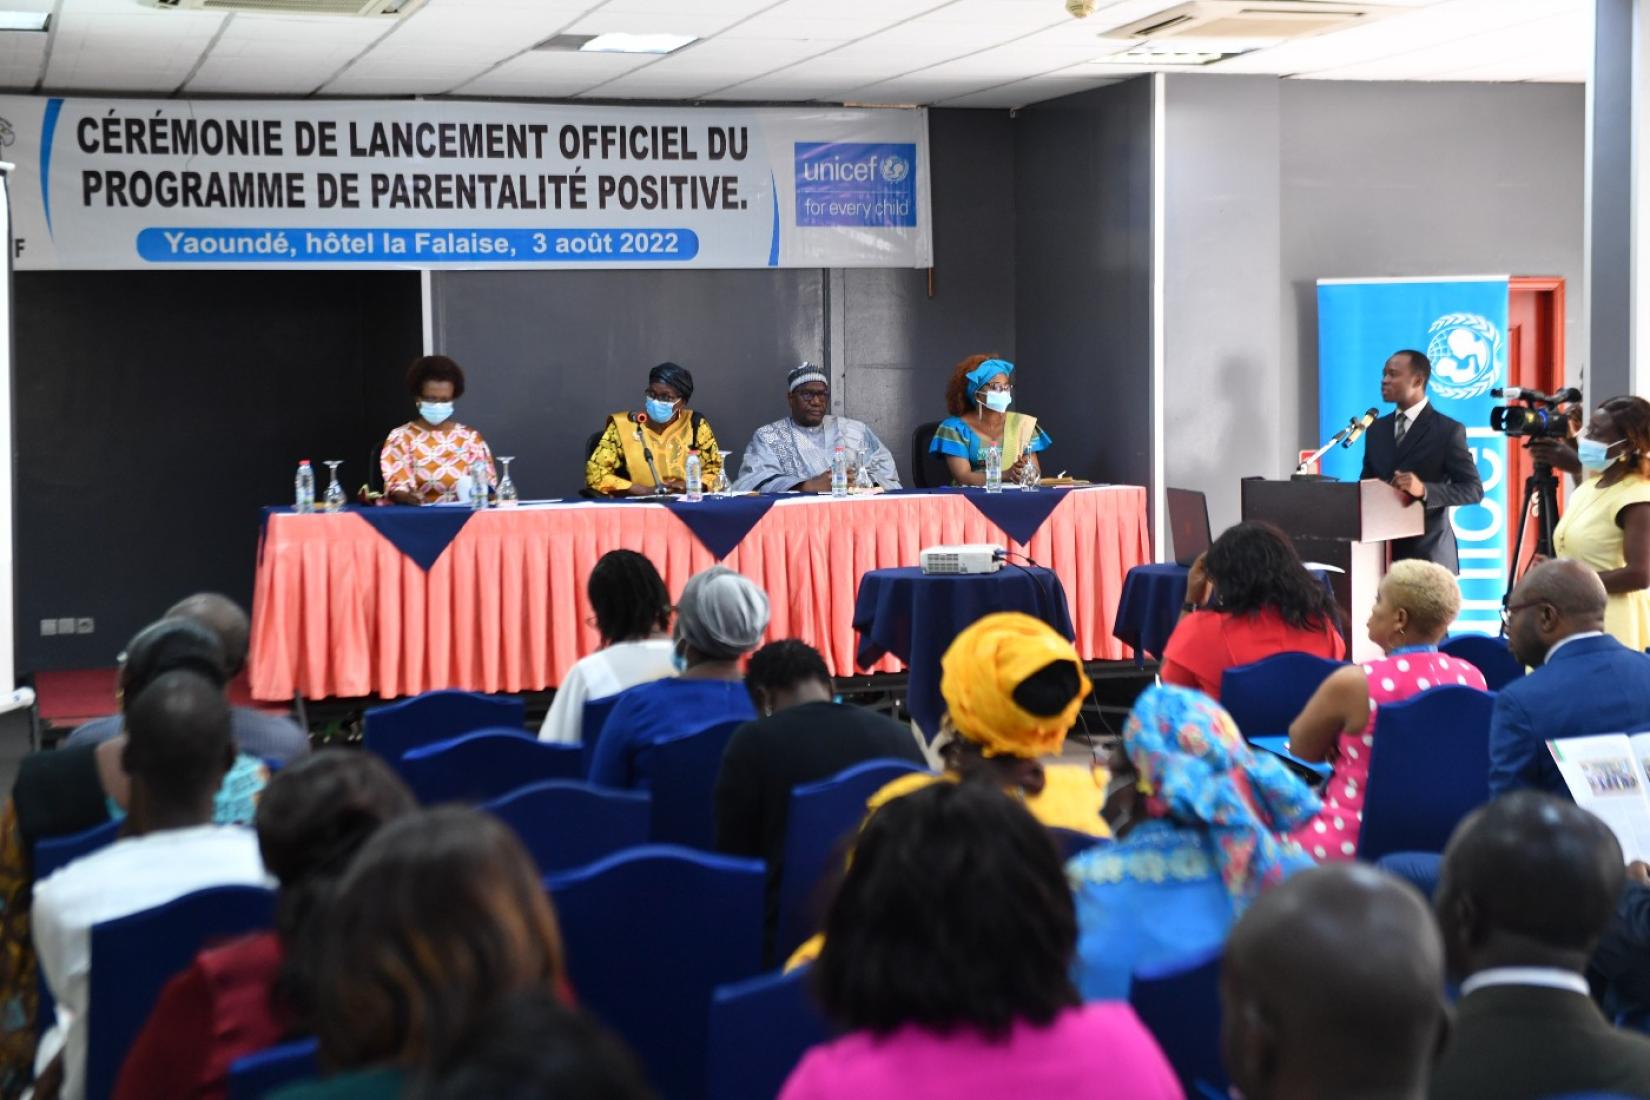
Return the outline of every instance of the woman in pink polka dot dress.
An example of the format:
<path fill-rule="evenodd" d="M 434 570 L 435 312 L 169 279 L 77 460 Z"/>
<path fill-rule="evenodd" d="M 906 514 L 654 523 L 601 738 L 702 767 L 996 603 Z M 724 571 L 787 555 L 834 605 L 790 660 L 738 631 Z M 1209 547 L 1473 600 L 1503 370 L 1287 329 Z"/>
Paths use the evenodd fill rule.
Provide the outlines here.
<path fill-rule="evenodd" d="M 1471 663 L 1439 653 L 1437 646 L 1459 610 L 1460 594 L 1455 577 L 1443 567 L 1427 561 L 1406 560 L 1394 563 L 1380 587 L 1367 624 L 1368 637 L 1388 655 L 1379 660 L 1343 667 L 1325 680 L 1290 727 L 1290 751 L 1303 760 L 1332 762 L 1334 770 L 1321 793 L 1323 810 L 1291 834 L 1310 854 L 1321 861 L 1352 860 L 1357 850 L 1371 752 L 1375 745 L 1379 707 L 1406 700 L 1435 686 L 1458 685 L 1487 690 L 1482 673 Z"/>

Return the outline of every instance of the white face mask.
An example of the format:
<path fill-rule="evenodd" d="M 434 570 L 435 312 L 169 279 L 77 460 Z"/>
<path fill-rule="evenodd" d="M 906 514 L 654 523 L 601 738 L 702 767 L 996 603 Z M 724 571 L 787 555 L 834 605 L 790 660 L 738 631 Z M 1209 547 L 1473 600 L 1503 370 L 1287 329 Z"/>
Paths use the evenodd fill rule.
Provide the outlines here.
<path fill-rule="evenodd" d="M 999 413 L 1006 412 L 1012 402 L 1012 393 L 1008 391 L 991 390 L 984 393 L 983 402 L 989 410 Z"/>
<path fill-rule="evenodd" d="M 453 402 L 426 402 L 420 401 L 417 406 L 420 414 L 430 425 L 439 425 L 452 416 L 455 407 Z"/>

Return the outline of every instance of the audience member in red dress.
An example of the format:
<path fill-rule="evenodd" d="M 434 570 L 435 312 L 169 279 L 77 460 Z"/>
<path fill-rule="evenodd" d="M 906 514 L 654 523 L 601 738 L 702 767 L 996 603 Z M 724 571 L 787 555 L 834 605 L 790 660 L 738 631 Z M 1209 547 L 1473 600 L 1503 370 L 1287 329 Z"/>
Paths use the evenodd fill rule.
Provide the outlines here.
<path fill-rule="evenodd" d="M 1387 654 L 1382 659 L 1343 667 L 1325 679 L 1289 728 L 1290 752 L 1304 761 L 1331 761 L 1335 770 L 1322 791 L 1323 807 L 1316 817 L 1295 830 L 1292 837 L 1319 861 L 1352 859 L 1361 833 L 1365 795 L 1380 708 L 1440 686 L 1464 686 L 1487 691 L 1483 674 L 1468 661 L 1439 653 L 1438 646 L 1460 608 L 1460 591 L 1455 576 L 1442 566 L 1422 558 L 1395 561 L 1380 586 L 1367 623 L 1368 637 Z"/>
<path fill-rule="evenodd" d="M 1424 1100 L 1429 1074 L 1450 1029 L 1443 992 L 1444 952 L 1439 931 L 1420 894 L 1400 881 L 1365 865 L 1349 864 L 1304 870 L 1262 894 L 1235 927 L 1226 947 L 1221 984 L 1222 1055 L 1234 1092 L 1250 1100 L 1344 1100 L 1379 1097 L 1389 1100 Z"/>
<path fill-rule="evenodd" d="M 383 823 L 412 812 L 417 806 L 408 789 L 383 761 L 365 752 L 332 749 L 304 758 L 278 773 L 262 794 L 255 821 L 263 863 L 281 884 L 276 931 L 257 933 L 201 952 L 190 967 L 169 982 L 126 1060 L 116 1088 L 116 1100 L 204 1100 L 226 1096 L 228 1067 L 238 1058 L 308 1032 L 320 939 L 329 930 L 315 915 L 354 854 Z"/>
<path fill-rule="evenodd" d="M 1195 688 L 1218 700 L 1222 673 L 1228 668 L 1248 664 L 1282 652 L 1296 651 L 1336 660 L 1344 660 L 1347 650 L 1341 631 L 1341 615 L 1331 595 L 1302 564 L 1290 539 L 1268 524 L 1244 521 L 1226 530 L 1191 568 L 1183 615 L 1164 650 L 1160 675 L 1165 682 Z"/>

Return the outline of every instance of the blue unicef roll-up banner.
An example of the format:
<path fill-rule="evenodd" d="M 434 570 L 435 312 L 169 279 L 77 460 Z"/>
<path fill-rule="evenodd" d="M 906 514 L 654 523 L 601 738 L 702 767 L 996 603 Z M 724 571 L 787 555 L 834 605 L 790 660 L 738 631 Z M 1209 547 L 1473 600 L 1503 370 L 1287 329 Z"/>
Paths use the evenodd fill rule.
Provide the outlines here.
<path fill-rule="evenodd" d="M 1463 604 L 1454 630 L 1498 633 L 1500 602 L 1506 579 L 1508 496 L 1505 438 L 1489 427 L 1490 409 L 1501 403 L 1490 390 L 1506 384 L 1509 280 L 1507 276 L 1448 279 L 1319 280 L 1318 286 L 1319 328 L 1319 436 L 1325 441 L 1368 407 L 1379 406 L 1384 416 L 1394 410 L 1380 400 L 1380 376 L 1385 360 L 1395 351 L 1408 348 L 1424 351 L 1434 366 L 1427 397 L 1437 410 L 1463 423 L 1486 492 L 1482 504 L 1454 509 L 1453 522 L 1459 545 Z M 1361 471 L 1362 443 L 1334 448 L 1322 461 L 1323 474 L 1356 481 Z"/>

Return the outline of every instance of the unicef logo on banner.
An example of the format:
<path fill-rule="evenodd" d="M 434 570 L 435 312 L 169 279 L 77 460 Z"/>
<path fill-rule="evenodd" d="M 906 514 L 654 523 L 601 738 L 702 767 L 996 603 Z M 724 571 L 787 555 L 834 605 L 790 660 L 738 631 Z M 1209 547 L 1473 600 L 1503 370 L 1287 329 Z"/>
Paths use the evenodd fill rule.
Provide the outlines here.
<path fill-rule="evenodd" d="M 1431 388 L 1438 397 L 1465 400 L 1482 396 L 1498 383 L 1501 371 L 1502 334 L 1495 324 L 1481 315 L 1468 313 L 1451 313 L 1436 319 L 1429 328 L 1427 354 L 1432 363 Z"/>
<path fill-rule="evenodd" d="M 918 204 L 916 160 L 918 147 L 913 143 L 796 142 L 795 147 L 796 224 L 800 227 L 849 226 L 863 228 L 913 228 L 917 226 Z"/>

